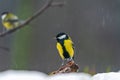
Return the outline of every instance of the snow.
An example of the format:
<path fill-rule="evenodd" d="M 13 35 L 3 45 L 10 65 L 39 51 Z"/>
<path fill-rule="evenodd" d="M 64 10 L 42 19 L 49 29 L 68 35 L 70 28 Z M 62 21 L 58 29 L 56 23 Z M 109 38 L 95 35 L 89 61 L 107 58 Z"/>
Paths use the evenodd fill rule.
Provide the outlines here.
<path fill-rule="evenodd" d="M 44 79 L 48 76 L 46 75 L 43 73 L 42 73 L 35 71 L 19 71 L 9 70 L 7 71 L 1 72 L 0 75 L 0 80 L 46 80 Z"/>
<path fill-rule="evenodd" d="M 120 73 L 118 72 L 111 72 L 107 73 L 99 73 L 93 76 L 92 79 L 93 80 L 120 80 Z"/>
<path fill-rule="evenodd" d="M 91 77 L 89 74 L 83 73 L 72 73 L 66 74 L 68 73 L 64 74 L 60 74 L 49 77 L 48 76 L 49 79 L 47 80 L 90 80 L 90 76 Z"/>
<path fill-rule="evenodd" d="M 79 73 L 70 73 L 62 74 L 52 75 L 48 75 L 42 72 L 35 71 L 31 71 L 17 70 L 10 70 L 6 71 L 0 72 L 0 80 L 120 80 L 120 72 L 115 72 L 103 73 L 99 73 L 93 76 L 89 75 L 91 74 L 82 73 L 81 72 Z"/>

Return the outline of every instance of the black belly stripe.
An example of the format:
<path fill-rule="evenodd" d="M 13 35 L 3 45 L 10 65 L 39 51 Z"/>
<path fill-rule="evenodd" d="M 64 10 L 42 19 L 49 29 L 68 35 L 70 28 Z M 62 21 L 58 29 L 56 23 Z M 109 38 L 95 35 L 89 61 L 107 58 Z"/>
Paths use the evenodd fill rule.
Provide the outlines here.
<path fill-rule="evenodd" d="M 70 56 L 65 47 L 62 43 L 61 45 L 62 45 L 63 52 L 63 56 L 66 58 L 70 58 Z"/>

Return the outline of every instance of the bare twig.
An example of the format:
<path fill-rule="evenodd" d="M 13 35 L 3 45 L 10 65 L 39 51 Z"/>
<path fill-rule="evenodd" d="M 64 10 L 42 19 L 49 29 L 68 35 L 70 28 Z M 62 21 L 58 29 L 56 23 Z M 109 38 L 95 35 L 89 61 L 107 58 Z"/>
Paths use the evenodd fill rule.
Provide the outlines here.
<path fill-rule="evenodd" d="M 8 30 L 4 32 L 0 33 L 0 37 L 4 37 L 5 36 L 18 30 L 21 28 L 25 27 L 25 25 L 27 25 L 36 18 L 40 15 L 46 10 L 50 7 L 55 6 L 61 6 L 65 4 L 63 3 L 58 3 L 60 2 L 54 3 L 53 0 L 48 0 L 45 5 L 41 8 L 34 14 L 32 14 L 34 15 L 25 20 L 22 24 L 15 28 L 10 30 Z"/>

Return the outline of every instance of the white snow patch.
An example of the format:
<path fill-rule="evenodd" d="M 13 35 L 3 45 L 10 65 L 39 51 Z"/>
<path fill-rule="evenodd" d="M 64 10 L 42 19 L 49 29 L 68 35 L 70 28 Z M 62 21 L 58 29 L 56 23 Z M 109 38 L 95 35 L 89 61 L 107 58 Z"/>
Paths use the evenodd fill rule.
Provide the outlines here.
<path fill-rule="evenodd" d="M 99 73 L 93 76 L 91 80 L 120 80 L 120 73 L 118 72 L 110 72 L 108 73 Z"/>
<path fill-rule="evenodd" d="M 50 75 L 45 74 L 41 72 L 35 71 L 21 71 L 15 70 L 17 71 L 13 70 L 7 70 L 9 71 L 0 72 L 0 80 L 89 80 L 91 76 L 89 74 L 81 73 L 72 73 L 64 74 Z"/>
<path fill-rule="evenodd" d="M 23 71 L 19 70 L 7 70 L 9 71 L 0 72 L 0 80 L 120 80 L 120 72 L 115 72 L 103 73 L 99 73 L 93 76 L 89 75 L 91 74 L 81 73 L 70 73 L 62 74 L 52 75 L 48 75 L 44 73 L 36 71 L 27 71 L 21 70 Z"/>
<path fill-rule="evenodd" d="M 45 74 L 40 72 L 34 71 L 19 71 L 10 70 L 2 72 L 0 74 L 0 80 L 43 80 L 48 76 Z"/>
<path fill-rule="evenodd" d="M 89 74 L 83 73 L 67 73 L 65 74 L 59 74 L 49 77 L 49 79 L 47 80 L 90 80 L 91 76 Z"/>

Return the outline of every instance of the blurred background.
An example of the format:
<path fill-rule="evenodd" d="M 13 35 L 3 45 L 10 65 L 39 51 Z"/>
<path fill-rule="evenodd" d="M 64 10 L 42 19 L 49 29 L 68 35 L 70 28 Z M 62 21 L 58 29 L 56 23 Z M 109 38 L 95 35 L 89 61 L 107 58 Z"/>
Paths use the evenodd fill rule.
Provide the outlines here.
<path fill-rule="evenodd" d="M 120 16 L 120 1 L 118 0 L 53 0 L 56 2 L 65 2 L 65 6 L 61 7 L 51 7 L 48 9 L 41 15 L 29 24 L 28 26 L 13 33 L 4 37 L 0 38 L 0 51 L 0 71 L 4 71 L 9 69 L 22 70 L 34 70 L 41 71 L 47 73 L 58 69 L 61 65 L 62 60 L 61 59 L 57 51 L 56 46 L 56 40 L 52 39 L 60 32 L 64 32 L 68 33 L 71 37 L 74 43 L 75 47 L 75 61 L 80 67 L 80 71 L 86 71 L 90 70 L 92 72 L 97 72 L 116 71 L 120 70 Z M 9 11 L 17 15 L 21 19 L 26 19 L 33 14 L 45 4 L 47 0 L 0 0 L 0 13 L 4 12 L 5 11 Z M 0 24 L 0 32 L 4 31 L 3 30 L 3 27 L 1 23 Z"/>

